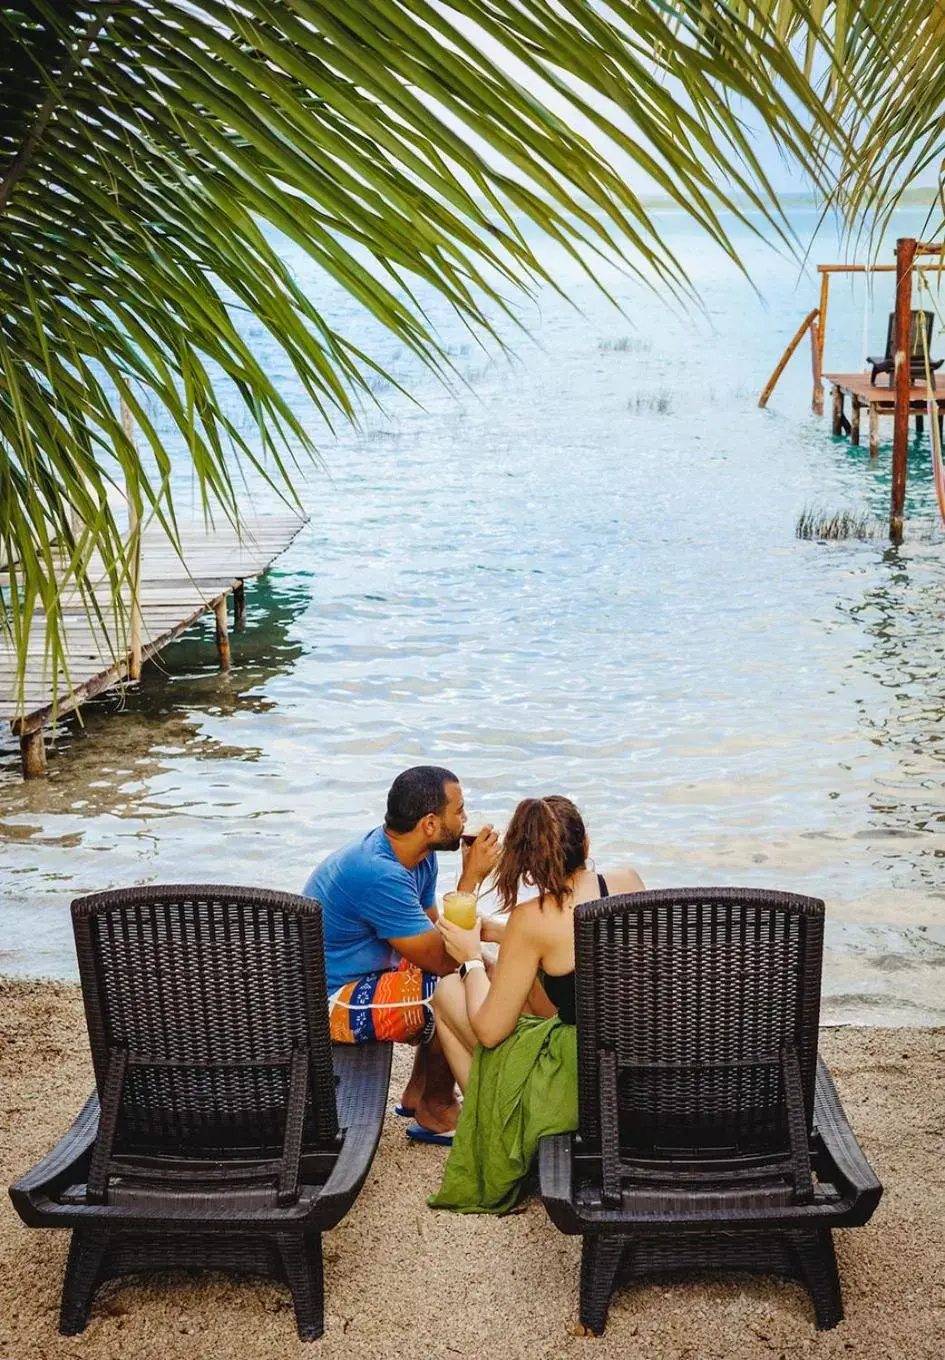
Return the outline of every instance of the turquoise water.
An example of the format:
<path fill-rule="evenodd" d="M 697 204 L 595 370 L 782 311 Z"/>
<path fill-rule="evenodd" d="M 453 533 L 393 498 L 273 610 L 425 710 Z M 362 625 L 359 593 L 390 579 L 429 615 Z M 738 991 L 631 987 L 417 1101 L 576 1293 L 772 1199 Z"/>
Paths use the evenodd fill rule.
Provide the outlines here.
<path fill-rule="evenodd" d="M 0 745 L 0 972 L 75 976 L 67 903 L 82 892 L 140 882 L 220 879 L 298 888 L 321 854 L 380 820 L 388 782 L 403 766 L 431 760 L 458 771 L 471 809 L 502 824 L 521 795 L 564 791 L 585 809 L 598 865 L 635 864 L 648 886 L 734 882 L 814 893 L 829 902 L 824 1018 L 882 1023 L 945 1023 L 939 980 L 945 957 L 945 715 L 942 539 L 915 534 L 898 551 L 881 542 L 827 544 L 797 540 L 794 525 L 807 504 L 888 514 L 890 421 L 876 465 L 811 414 L 808 350 L 798 352 L 764 413 L 756 396 L 800 320 L 817 301 L 818 281 L 737 229 L 742 254 L 761 296 L 677 214 L 659 219 L 700 289 L 706 312 L 685 316 L 612 271 L 607 276 L 627 315 L 617 313 L 555 246 L 543 253 L 581 310 L 547 291 L 520 310 L 532 338 L 506 330 L 515 359 L 481 348 L 434 299 L 433 313 L 465 385 L 450 395 L 291 250 L 292 264 L 335 321 L 380 355 L 420 404 L 379 387 L 386 413 L 366 413 L 363 431 L 320 437 L 326 472 L 309 474 L 302 493 L 311 521 L 273 573 L 247 590 L 248 625 L 234 640 L 232 673 L 219 675 L 210 625 L 193 628 L 123 697 L 102 697 L 58 732 L 46 782 L 22 783 L 15 744 Z M 826 368 L 860 369 L 864 298 L 860 281 L 833 284 Z M 910 459 L 909 523 L 928 525 L 934 512 L 928 443 L 917 440 Z M 288 367 L 260 329 L 253 342 L 291 400 L 301 401 Z M 869 351 L 883 344 L 892 286 L 877 282 Z M 892 234 L 918 233 L 921 219 L 903 214 Z M 799 211 L 794 226 L 807 240 L 816 217 Z M 193 494 L 183 466 L 178 483 L 185 512 Z M 841 258 L 826 239 L 811 258 Z M 441 882 L 455 872 L 442 856 Z"/>

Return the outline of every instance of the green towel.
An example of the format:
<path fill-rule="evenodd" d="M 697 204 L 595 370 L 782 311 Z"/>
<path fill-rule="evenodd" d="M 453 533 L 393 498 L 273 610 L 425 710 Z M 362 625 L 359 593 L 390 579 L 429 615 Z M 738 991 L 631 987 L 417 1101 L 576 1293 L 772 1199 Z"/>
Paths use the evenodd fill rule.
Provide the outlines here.
<path fill-rule="evenodd" d="M 542 1135 L 571 1131 L 578 1125 L 576 1028 L 557 1019 L 522 1016 L 510 1036 L 493 1049 L 476 1048 L 464 1103 L 440 1190 L 427 1201 L 430 1206 L 461 1212 L 503 1214 L 515 1207 Z"/>

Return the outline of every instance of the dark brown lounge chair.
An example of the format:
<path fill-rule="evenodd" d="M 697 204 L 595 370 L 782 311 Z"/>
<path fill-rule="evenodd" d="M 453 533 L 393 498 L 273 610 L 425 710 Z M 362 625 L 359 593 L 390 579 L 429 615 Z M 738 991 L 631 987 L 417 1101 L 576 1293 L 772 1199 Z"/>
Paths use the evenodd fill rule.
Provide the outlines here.
<path fill-rule="evenodd" d="M 309 899 L 258 889 L 188 884 L 108 892 L 74 901 L 72 916 L 97 1089 L 65 1136 L 48 1156 L 10 1188 L 12 1201 L 26 1225 L 73 1230 L 60 1307 L 60 1332 L 71 1336 L 84 1330 L 96 1289 L 104 1279 L 126 1273 L 194 1267 L 277 1276 L 291 1289 L 300 1338 L 313 1340 L 324 1332 L 321 1233 L 337 1224 L 354 1202 L 374 1157 L 385 1109 L 391 1062 L 391 1044 L 332 1049 L 329 1036 L 320 905 Z"/>
<path fill-rule="evenodd" d="M 930 311 L 913 310 L 910 314 L 910 378 L 912 382 L 926 379 L 926 348 L 931 356 L 931 342 L 934 323 L 934 313 Z M 882 373 L 888 373 L 892 385 L 895 366 L 895 313 L 889 313 L 885 356 L 879 357 L 867 356 L 867 363 L 871 365 L 871 384 L 875 385 L 877 376 Z M 928 367 L 933 375 L 945 361 L 929 359 Z M 923 326 L 925 333 L 924 343 L 922 333 Z"/>
<path fill-rule="evenodd" d="M 542 1139 L 539 1156 L 542 1199 L 554 1223 L 565 1233 L 583 1234 L 580 1286 L 580 1320 L 593 1334 L 603 1332 L 612 1291 L 619 1281 L 680 1277 L 707 1270 L 747 1271 L 801 1278 L 812 1296 L 818 1329 L 832 1328 L 842 1317 L 842 1299 L 830 1229 L 867 1223 L 883 1193 L 846 1121 L 828 1070 L 817 1055 L 824 906 L 820 900 L 767 891 L 720 888 L 636 893 L 583 904 L 575 910 L 579 1131 Z"/>

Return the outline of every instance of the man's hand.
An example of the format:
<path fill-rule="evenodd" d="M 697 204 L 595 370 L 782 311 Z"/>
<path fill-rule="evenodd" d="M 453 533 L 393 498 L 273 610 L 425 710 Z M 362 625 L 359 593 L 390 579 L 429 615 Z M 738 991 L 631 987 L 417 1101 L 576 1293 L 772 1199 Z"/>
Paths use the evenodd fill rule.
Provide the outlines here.
<path fill-rule="evenodd" d="M 495 866 L 499 853 L 498 835 L 491 825 L 487 825 L 480 831 L 475 840 L 470 846 L 462 845 L 462 870 L 458 885 L 459 890 L 464 891 L 476 890 Z"/>
<path fill-rule="evenodd" d="M 448 953 L 458 964 L 482 957 L 480 932 L 481 922 L 478 918 L 476 924 L 470 931 L 463 929 L 441 916 L 436 924 Z"/>
<path fill-rule="evenodd" d="M 499 944 L 503 942 L 508 922 L 492 917 L 482 917 L 481 922 L 481 938 L 483 942 Z"/>

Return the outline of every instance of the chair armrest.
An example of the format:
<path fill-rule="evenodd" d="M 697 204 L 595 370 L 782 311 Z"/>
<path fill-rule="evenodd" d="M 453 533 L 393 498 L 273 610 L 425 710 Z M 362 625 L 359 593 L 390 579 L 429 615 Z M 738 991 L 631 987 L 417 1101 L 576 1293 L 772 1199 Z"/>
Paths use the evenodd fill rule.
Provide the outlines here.
<path fill-rule="evenodd" d="M 573 1162 L 574 1134 L 570 1132 L 543 1136 L 540 1140 L 538 1153 L 540 1190 L 542 1200 L 551 1220 L 560 1231 L 569 1234 L 575 1234 L 581 1231 L 573 1201 Z"/>
<path fill-rule="evenodd" d="M 43 1201 L 54 1200 L 59 1192 L 68 1184 L 85 1179 L 85 1165 L 90 1157 L 97 1134 L 99 1122 L 99 1103 L 97 1094 L 92 1094 L 67 1132 L 44 1158 L 14 1183 L 8 1191 L 19 1216 L 30 1226 L 43 1226 L 47 1221 L 43 1211 Z"/>
<path fill-rule="evenodd" d="M 321 1229 L 333 1227 L 347 1212 L 363 1185 L 377 1149 L 385 1114 L 393 1047 L 391 1043 L 375 1044 L 333 1046 L 333 1063 L 338 1083 L 336 1094 L 339 1119 L 344 1134 L 341 1149 L 316 1202 L 315 1219 Z"/>
<path fill-rule="evenodd" d="M 851 1199 L 850 1217 L 846 1221 L 852 1226 L 867 1223 L 882 1196 L 882 1186 L 869 1164 L 851 1129 L 829 1070 L 823 1059 L 818 1058 L 814 1108 L 814 1124 L 825 1150 L 843 1183 L 843 1187 Z"/>

